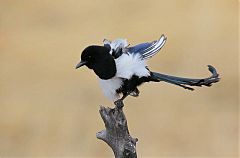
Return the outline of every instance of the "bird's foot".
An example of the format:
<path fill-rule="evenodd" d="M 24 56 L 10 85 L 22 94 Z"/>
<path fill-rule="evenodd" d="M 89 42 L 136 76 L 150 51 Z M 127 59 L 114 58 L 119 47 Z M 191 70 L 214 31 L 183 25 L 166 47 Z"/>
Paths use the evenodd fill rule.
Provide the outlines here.
<path fill-rule="evenodd" d="M 118 99 L 118 100 L 114 102 L 115 106 L 120 109 L 122 109 L 124 105 L 124 104 L 122 99 Z"/>
<path fill-rule="evenodd" d="M 136 97 L 140 96 L 139 95 L 140 91 L 136 88 L 135 90 L 128 94 L 131 96 Z"/>

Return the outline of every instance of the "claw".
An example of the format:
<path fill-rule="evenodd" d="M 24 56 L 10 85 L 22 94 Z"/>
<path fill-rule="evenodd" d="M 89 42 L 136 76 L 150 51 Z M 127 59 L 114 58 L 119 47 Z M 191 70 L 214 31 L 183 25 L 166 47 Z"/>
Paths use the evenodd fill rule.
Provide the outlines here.
<path fill-rule="evenodd" d="M 135 90 L 128 94 L 134 97 L 138 97 L 140 92 L 137 88 Z"/>
<path fill-rule="evenodd" d="M 120 99 L 114 102 L 115 106 L 119 109 L 122 109 L 124 106 L 123 100 Z"/>

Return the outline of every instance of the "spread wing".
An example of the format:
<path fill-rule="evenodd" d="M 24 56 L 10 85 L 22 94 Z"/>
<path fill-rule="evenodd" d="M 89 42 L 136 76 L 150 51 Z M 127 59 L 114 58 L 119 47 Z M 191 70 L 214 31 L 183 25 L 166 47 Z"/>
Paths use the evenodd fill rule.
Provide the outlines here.
<path fill-rule="evenodd" d="M 163 35 L 159 38 L 160 39 L 149 43 L 144 43 L 136 45 L 137 46 L 129 47 L 127 48 L 128 52 L 128 53 L 139 54 L 141 55 L 142 60 L 145 60 L 150 58 L 159 52 L 162 47 L 163 47 L 166 42 L 167 38 Z"/>

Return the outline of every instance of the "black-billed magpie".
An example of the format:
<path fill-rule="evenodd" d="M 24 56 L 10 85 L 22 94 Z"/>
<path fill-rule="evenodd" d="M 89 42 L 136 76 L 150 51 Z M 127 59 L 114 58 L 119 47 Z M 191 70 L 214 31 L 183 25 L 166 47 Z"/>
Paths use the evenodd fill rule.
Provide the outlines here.
<path fill-rule="evenodd" d="M 167 38 L 163 35 L 157 40 L 152 42 L 143 43 L 130 47 L 128 44 L 127 40 L 122 39 L 118 39 L 113 41 L 105 40 L 103 41 L 104 45 L 103 46 L 93 45 L 89 46 L 82 51 L 81 57 L 81 61 L 76 65 L 76 69 L 82 67 L 80 66 L 86 65 L 90 69 L 92 69 L 99 78 L 100 84 L 105 95 L 105 96 L 114 101 L 115 105 L 122 107 L 123 105 L 123 100 L 129 95 L 136 97 L 139 93 L 138 87 L 143 83 L 152 81 L 157 82 L 163 81 L 169 83 L 174 84 L 189 90 L 195 90 L 188 86 L 210 86 L 214 83 L 219 81 L 219 76 L 215 68 L 209 65 L 209 71 L 213 74 L 210 77 L 201 79 L 195 79 L 178 77 L 172 76 L 150 71 L 146 63 L 147 60 L 157 54 L 166 42 Z M 123 95 L 120 97 L 121 93 Z"/>

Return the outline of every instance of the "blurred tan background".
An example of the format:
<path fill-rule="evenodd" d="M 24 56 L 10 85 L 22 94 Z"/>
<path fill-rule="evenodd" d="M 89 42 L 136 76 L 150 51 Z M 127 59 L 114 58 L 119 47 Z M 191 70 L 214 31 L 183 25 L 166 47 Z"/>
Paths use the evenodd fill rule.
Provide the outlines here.
<path fill-rule="evenodd" d="M 238 151 L 238 96 L 238 0 L 160 0 L 144 1 L 135 0 L 129 1 L 101 0 L 71 0 L 65 1 L 51 0 L 26 0 L 18 1 L 0 0 L 0 157 L 89 157 L 112 157 L 112 152 L 106 144 L 95 137 L 95 133 L 105 128 L 98 112 L 99 105 L 113 106 L 111 102 L 104 97 L 99 87 L 97 79 L 93 73 L 86 68 L 75 70 L 75 65 L 79 60 L 81 51 L 87 46 L 93 44 L 102 44 L 103 39 L 127 38 L 132 45 L 142 42 L 156 40 L 162 33 L 168 37 L 168 41 L 160 53 L 148 62 L 149 66 L 152 70 L 174 75 L 189 77 L 204 77 L 209 75 L 206 65 L 210 64 L 216 67 L 221 76 L 222 80 L 210 88 L 197 88 L 193 93 L 178 87 L 163 83 L 146 84 L 140 88 L 141 94 L 137 99 L 129 97 L 125 102 L 126 106 L 125 110 L 131 134 L 139 139 L 137 149 L 139 157 L 237 157 Z"/>

